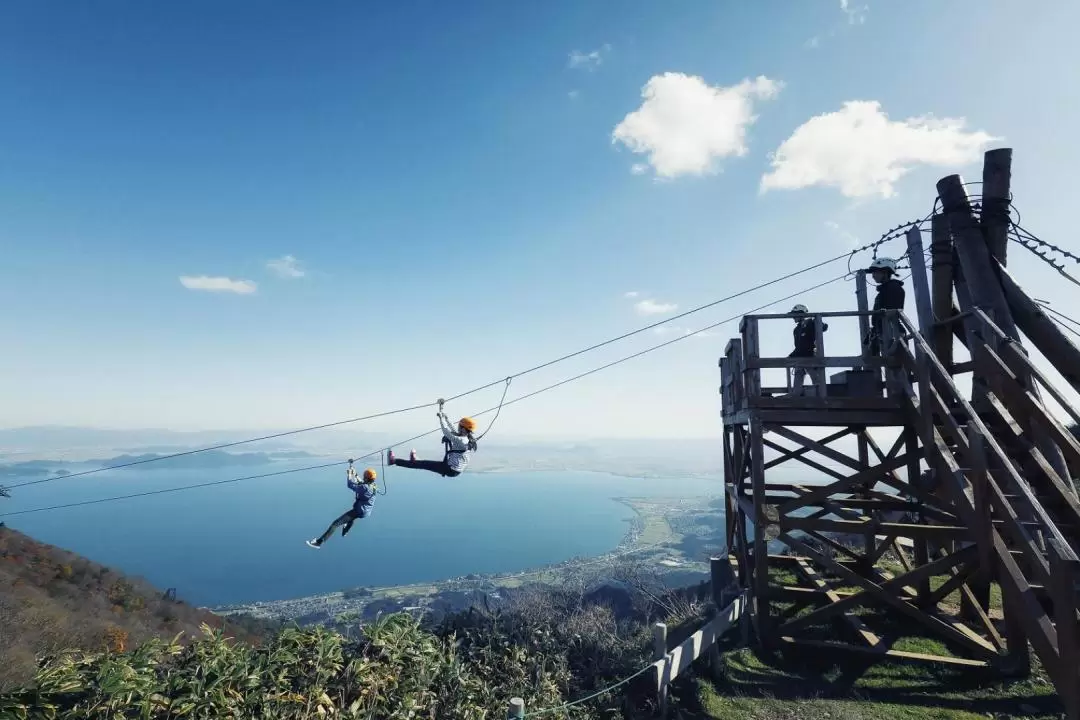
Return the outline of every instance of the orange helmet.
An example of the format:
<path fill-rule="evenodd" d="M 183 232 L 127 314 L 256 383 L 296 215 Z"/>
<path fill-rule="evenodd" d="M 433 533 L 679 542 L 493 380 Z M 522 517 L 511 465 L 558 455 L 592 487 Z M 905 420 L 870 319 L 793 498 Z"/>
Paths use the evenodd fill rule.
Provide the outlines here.
<path fill-rule="evenodd" d="M 375 470 L 371 468 L 369 468 L 364 471 L 363 476 L 364 481 L 368 483 L 374 483 L 377 477 L 377 474 Z"/>
<path fill-rule="evenodd" d="M 469 417 L 464 417 L 458 422 L 459 426 L 468 432 L 474 432 L 477 427 L 476 421 Z"/>

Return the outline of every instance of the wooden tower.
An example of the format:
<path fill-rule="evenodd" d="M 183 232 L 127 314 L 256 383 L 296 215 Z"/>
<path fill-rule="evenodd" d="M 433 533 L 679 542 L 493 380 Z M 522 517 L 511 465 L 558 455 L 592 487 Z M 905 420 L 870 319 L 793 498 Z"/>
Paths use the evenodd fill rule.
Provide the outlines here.
<path fill-rule="evenodd" d="M 765 647 L 810 646 L 895 658 L 991 668 L 1013 675 L 1028 672 L 1032 647 L 1056 685 L 1071 719 L 1080 720 L 1080 642 L 1077 631 L 1080 512 L 1073 481 L 1080 476 L 1080 447 L 1061 421 L 1046 409 L 1041 395 L 1051 395 L 1076 422 L 1080 417 L 1060 392 L 1027 358 L 1021 332 L 1075 388 L 1080 389 L 1080 353 L 1006 272 L 1011 149 L 987 152 L 981 197 L 969 197 L 958 175 L 938 182 L 939 213 L 931 220 L 932 275 L 927 277 L 920 227 L 907 231 L 911 279 L 907 312 L 886 313 L 881 355 L 829 356 L 821 326 L 831 318 L 856 318 L 865 338 L 870 322 L 863 275 L 859 272 L 859 310 L 816 314 L 818 350 L 814 358 L 761 357 L 760 330 L 770 322 L 791 329 L 792 315 L 747 315 L 721 358 L 728 549 L 742 587 L 748 591 L 756 640 Z M 802 397 L 762 384 L 762 371 L 802 366 L 813 380 Z M 776 467 L 797 464 L 808 470 L 806 483 L 776 481 Z M 932 641 L 933 652 L 906 650 L 901 636 L 913 630 Z M 1004 617 L 991 617 L 991 593 L 1001 591 Z M 954 362 L 954 343 L 960 343 L 971 360 Z M 970 375 L 970 393 L 962 392 L 955 381 Z M 874 435 L 895 437 L 883 445 Z"/>

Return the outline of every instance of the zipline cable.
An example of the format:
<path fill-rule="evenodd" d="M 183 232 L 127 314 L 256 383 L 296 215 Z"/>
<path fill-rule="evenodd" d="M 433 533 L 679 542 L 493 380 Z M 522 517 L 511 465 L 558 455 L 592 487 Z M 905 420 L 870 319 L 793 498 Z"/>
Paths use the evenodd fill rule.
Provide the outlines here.
<path fill-rule="evenodd" d="M 846 258 L 850 258 L 859 252 L 876 247 L 887 240 L 880 239 L 874 242 L 787 274 L 645 326 L 518 372 L 506 377 L 446 398 L 446 402 L 460 399 L 516 378 L 524 376 L 680 319 L 817 269 Z M 425 403 L 383 412 L 236 441 L 86 470 L 68 474 L 29 481 L 8 486 L 12 489 L 51 482 L 56 480 L 69 479 L 156 462 L 273 439 L 395 415 L 431 407 L 435 403 Z"/>
<path fill-rule="evenodd" d="M 499 408 L 518 403 L 674 344 L 734 321 L 746 315 L 755 313 L 791 299 L 811 292 L 844 279 L 846 275 L 840 275 L 766 304 L 648 348 L 505 402 L 472 415 L 477 416 L 498 412 Z M 290 474 L 341 466 L 348 461 L 337 461 L 328 463 L 216 481 L 89 500 L 1 513 L 0 517 L 6 517 L 99 504 L 109 502 L 177 492 Z M 386 447 L 352 458 L 357 460 L 375 457 L 396 446 L 407 444 L 439 432 L 442 429 L 434 429 Z"/>

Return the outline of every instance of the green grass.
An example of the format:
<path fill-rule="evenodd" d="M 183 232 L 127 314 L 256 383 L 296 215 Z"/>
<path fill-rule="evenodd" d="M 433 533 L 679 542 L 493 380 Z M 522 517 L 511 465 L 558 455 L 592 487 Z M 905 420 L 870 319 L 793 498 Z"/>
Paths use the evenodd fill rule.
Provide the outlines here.
<path fill-rule="evenodd" d="M 988 671 L 975 671 L 944 666 L 886 661 L 869 665 L 866 657 L 816 651 L 787 651 L 778 656 L 764 656 L 746 648 L 725 653 L 720 680 L 707 679 L 703 675 L 688 680 L 679 688 L 679 703 L 688 718 L 779 720 L 783 718 L 841 718 L 853 720 L 916 720 L 943 718 L 962 720 L 991 717 L 1026 718 L 1045 720 L 1062 718 L 1062 711 L 1052 685 L 1039 666 L 1028 679 L 1008 681 Z"/>

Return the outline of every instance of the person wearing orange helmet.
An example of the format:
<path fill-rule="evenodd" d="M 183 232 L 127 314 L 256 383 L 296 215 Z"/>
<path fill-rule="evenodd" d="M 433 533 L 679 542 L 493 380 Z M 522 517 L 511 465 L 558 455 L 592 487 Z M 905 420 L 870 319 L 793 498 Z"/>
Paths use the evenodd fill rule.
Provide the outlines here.
<path fill-rule="evenodd" d="M 343 514 L 333 521 L 322 535 L 315 539 L 306 541 L 310 547 L 318 549 L 325 543 L 338 527 L 342 527 L 342 538 L 346 535 L 352 527 L 355 520 L 367 517 L 372 509 L 376 492 L 375 482 L 377 475 L 374 469 L 369 468 L 364 471 L 361 482 L 358 478 L 357 473 L 353 465 L 354 460 L 350 459 L 347 474 L 347 487 L 355 493 L 354 503 L 351 509 Z"/>
<path fill-rule="evenodd" d="M 440 399 L 437 416 L 441 425 L 445 450 L 444 457 L 442 461 L 418 460 L 414 449 L 410 453 L 410 458 L 406 460 L 396 458 L 392 449 L 387 451 L 387 464 L 406 468 L 427 470 L 448 477 L 457 477 L 467 468 L 469 461 L 469 454 L 477 449 L 476 439 L 473 434 L 477 427 L 475 420 L 469 417 L 462 417 L 455 427 L 443 411 L 444 400 Z"/>

